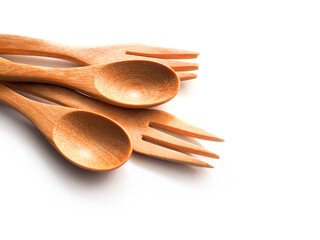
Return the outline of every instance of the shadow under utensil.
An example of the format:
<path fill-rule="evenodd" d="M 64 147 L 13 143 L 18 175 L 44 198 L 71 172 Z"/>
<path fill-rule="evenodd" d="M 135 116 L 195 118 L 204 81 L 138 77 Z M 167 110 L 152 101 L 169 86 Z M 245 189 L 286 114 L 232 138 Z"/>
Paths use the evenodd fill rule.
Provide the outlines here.
<path fill-rule="evenodd" d="M 97 188 L 104 188 L 110 185 L 117 185 L 114 188 L 119 184 L 119 178 L 123 179 L 124 175 L 120 174 L 121 169 L 117 169 L 109 172 L 94 172 L 79 168 L 71 163 L 62 156 L 59 153 L 48 141 L 36 127 L 18 112 L 9 106 L 0 103 L 0 114 L 1 114 L 10 119 L 10 121 L 17 125 L 18 130 L 24 131 L 28 137 L 28 144 L 34 145 L 34 147 L 42 158 L 41 160 L 45 161 L 50 169 L 57 177 L 61 181 L 66 185 L 72 188 L 77 187 L 93 190 Z"/>
<path fill-rule="evenodd" d="M 201 182 L 206 181 L 211 177 L 209 171 L 212 171 L 213 169 L 204 168 L 190 165 L 177 163 L 155 158 L 150 157 L 136 152 L 134 152 L 131 157 L 129 161 L 136 165 L 138 165 L 156 174 L 159 174 L 167 178 L 168 177 L 175 181 L 179 183 L 185 183 L 188 185 L 193 187 L 203 183 Z M 199 184 L 199 179 L 204 179 L 203 181 L 201 180 Z"/>
<path fill-rule="evenodd" d="M 183 97 L 192 97 L 196 88 L 197 82 L 195 81 L 200 81 L 197 79 L 191 79 L 193 80 L 181 81 L 180 88 L 179 93 L 178 91 L 178 96 Z"/>

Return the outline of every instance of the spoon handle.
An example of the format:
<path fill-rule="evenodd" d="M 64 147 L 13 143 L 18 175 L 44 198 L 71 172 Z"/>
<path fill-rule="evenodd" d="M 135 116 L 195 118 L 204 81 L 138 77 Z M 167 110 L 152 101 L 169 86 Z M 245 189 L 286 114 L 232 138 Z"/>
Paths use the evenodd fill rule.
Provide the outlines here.
<path fill-rule="evenodd" d="M 25 64 L 8 61 L 2 58 L 0 58 L 0 81 L 4 81 L 1 77 L 7 82 L 29 82 L 32 80 L 33 82 L 48 83 L 61 85 L 66 86 L 72 86 L 72 83 L 77 82 L 72 79 L 77 79 L 81 74 L 84 68 L 90 68 L 92 67 L 66 68 L 55 68 L 43 67 Z"/>
<path fill-rule="evenodd" d="M 53 102 L 65 106 L 75 108 L 86 109 L 91 111 L 103 113 L 107 116 L 120 123 L 123 123 L 128 116 L 129 112 L 135 114 L 137 110 L 133 110 L 125 109 L 101 102 L 83 95 L 73 90 L 53 85 L 37 83 L 8 83 L 9 86 L 13 88 Z"/>
<path fill-rule="evenodd" d="M 0 83 L 0 101 L 12 107 L 18 111 L 36 125 L 39 130 L 47 137 L 50 142 L 51 140 L 50 133 L 62 113 L 67 113 L 71 110 L 69 108 L 38 102 L 25 97 L 12 90 L 6 86 Z M 50 116 L 50 121 L 48 120 L 48 116 Z"/>
<path fill-rule="evenodd" d="M 14 108 L 33 122 L 39 121 L 38 120 L 42 117 L 40 117 L 46 109 L 45 110 L 44 104 L 29 99 L 19 94 L 2 84 L 0 84 L 0 101 Z"/>
<path fill-rule="evenodd" d="M 68 60 L 82 64 L 84 64 L 77 57 L 77 48 L 82 48 L 80 47 L 72 46 L 51 41 L 21 36 L 16 35 L 0 34 L 0 53 L 5 54 L 13 54 L 30 55 L 50 57 L 58 58 Z"/>
<path fill-rule="evenodd" d="M 2 84 L 0 84 L 0 101 L 7 104 L 20 112 L 24 115 L 34 112 L 35 108 L 33 104 L 36 103 L 31 100 L 24 97 L 14 91 Z"/>

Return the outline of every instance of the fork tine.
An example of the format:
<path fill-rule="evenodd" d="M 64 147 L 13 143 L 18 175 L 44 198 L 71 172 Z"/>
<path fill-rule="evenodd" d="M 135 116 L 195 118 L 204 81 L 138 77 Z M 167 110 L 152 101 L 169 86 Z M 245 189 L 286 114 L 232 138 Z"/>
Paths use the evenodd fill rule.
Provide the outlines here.
<path fill-rule="evenodd" d="M 190 72 L 176 72 L 181 82 L 182 81 L 189 80 L 197 78 L 197 74 Z"/>
<path fill-rule="evenodd" d="M 198 64 L 193 62 L 179 61 L 170 60 L 160 59 L 153 59 L 158 62 L 166 65 L 172 68 L 173 70 L 178 71 L 191 71 L 200 69 Z M 148 60 L 153 60 L 152 58 Z"/>
<path fill-rule="evenodd" d="M 142 60 L 154 61 L 168 66 L 172 68 L 173 70 L 178 71 L 190 71 L 197 70 L 199 69 L 199 65 L 197 63 L 184 61 L 179 61 L 163 59 L 140 56 L 128 55 L 125 59 L 132 60 L 130 59 L 135 60 L 139 59 Z"/>
<path fill-rule="evenodd" d="M 134 151 L 143 154 L 156 158 L 168 161 L 187 164 L 201 167 L 214 168 L 213 166 L 208 163 L 207 163 L 189 155 L 161 146 L 143 140 L 142 139 L 137 146 Z"/>
<path fill-rule="evenodd" d="M 199 53 L 191 51 L 176 49 L 151 46 L 145 45 L 135 44 L 127 47 L 126 53 L 128 54 L 140 56 L 150 57 L 166 59 L 193 59 L 198 57 Z"/>
<path fill-rule="evenodd" d="M 175 116 L 163 111 L 161 111 L 161 115 L 159 114 L 156 120 L 151 120 L 149 126 L 153 127 L 157 127 L 161 129 L 166 130 L 186 136 L 192 137 L 205 140 L 220 142 L 224 142 L 224 140 L 202 129 L 185 122 L 181 120 L 176 117 Z"/>
<path fill-rule="evenodd" d="M 165 147 L 180 151 L 185 152 L 196 154 L 208 157 L 219 159 L 218 155 L 207 150 L 203 148 L 191 143 L 172 136 L 151 128 L 148 132 L 148 133 L 143 135 L 143 140 L 148 141 L 159 144 Z"/>

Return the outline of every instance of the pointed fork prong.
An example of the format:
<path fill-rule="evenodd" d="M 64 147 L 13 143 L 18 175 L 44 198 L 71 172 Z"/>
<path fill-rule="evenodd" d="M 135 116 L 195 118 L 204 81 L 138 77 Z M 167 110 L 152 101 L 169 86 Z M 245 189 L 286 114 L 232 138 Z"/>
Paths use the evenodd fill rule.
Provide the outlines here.
<path fill-rule="evenodd" d="M 220 142 L 224 142 L 224 140 L 202 129 L 192 125 L 179 119 L 173 115 L 163 111 L 161 111 L 161 114 L 158 113 L 157 117 L 153 118 L 157 120 L 150 120 L 149 126 L 154 127 L 160 128 L 161 129 L 166 130 L 186 136 L 192 137 L 205 140 Z"/>
<path fill-rule="evenodd" d="M 189 80 L 197 78 L 197 74 L 196 74 L 192 72 L 176 72 L 181 82 L 182 81 Z"/>
<path fill-rule="evenodd" d="M 199 65 L 197 63 L 191 62 L 182 61 L 166 60 L 160 59 L 156 59 L 154 60 L 160 63 L 164 64 L 172 68 L 173 70 L 178 71 L 190 71 L 197 70 L 199 69 Z"/>
<path fill-rule="evenodd" d="M 132 55 L 149 57 L 165 59 L 192 59 L 197 58 L 199 54 L 198 52 L 183 50 L 170 48 L 166 48 L 153 46 L 143 45 L 138 44 L 135 44 L 128 46 L 126 50 L 126 54 L 130 54 Z"/>
<path fill-rule="evenodd" d="M 155 129 L 151 128 L 152 129 L 149 129 L 147 133 L 143 135 L 143 140 L 158 144 L 165 147 L 173 149 L 178 151 L 196 154 L 217 159 L 219 159 L 218 155 L 207 150 L 202 147 L 196 145 L 191 143 L 175 137 L 167 134 Z"/>
<path fill-rule="evenodd" d="M 178 71 L 190 71 L 197 70 L 199 69 L 199 65 L 197 63 L 184 61 L 180 61 L 161 59 L 147 57 L 137 56 L 128 56 L 127 59 L 130 60 L 138 60 L 136 59 L 143 60 L 154 61 L 168 66 L 172 68 L 173 70 Z"/>
<path fill-rule="evenodd" d="M 161 146 L 155 144 L 147 141 L 141 140 L 137 146 L 135 147 L 135 151 L 139 153 L 143 154 L 156 158 L 168 161 L 192 165 L 200 167 L 214 168 L 213 166 L 208 163 L 207 163 L 189 155 L 180 152 Z"/>

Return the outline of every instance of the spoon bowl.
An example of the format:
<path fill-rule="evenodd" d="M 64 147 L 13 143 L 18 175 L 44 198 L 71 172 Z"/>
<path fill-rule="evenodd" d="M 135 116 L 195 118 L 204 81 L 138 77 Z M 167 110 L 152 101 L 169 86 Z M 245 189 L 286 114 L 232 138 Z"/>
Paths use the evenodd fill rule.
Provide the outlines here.
<path fill-rule="evenodd" d="M 58 151 L 74 164 L 87 169 L 97 171 L 101 171 L 112 170 L 121 166 L 125 163 L 131 154 L 131 144 L 126 133 L 117 123 L 99 115 L 84 111 L 74 111 L 63 116 L 56 125 L 53 131 L 53 143 Z"/>
<path fill-rule="evenodd" d="M 112 63 L 104 66 L 100 71 L 100 72 L 95 79 L 95 84 L 96 88 L 101 94 L 106 96 L 111 100 L 118 103 L 123 103 L 123 107 L 136 107 L 140 108 L 147 107 L 151 105 L 158 105 L 170 100 L 178 93 L 180 82 L 176 73 L 171 69 L 164 65 L 150 61 L 143 61 L 138 60 L 134 61 L 124 61 Z"/>

